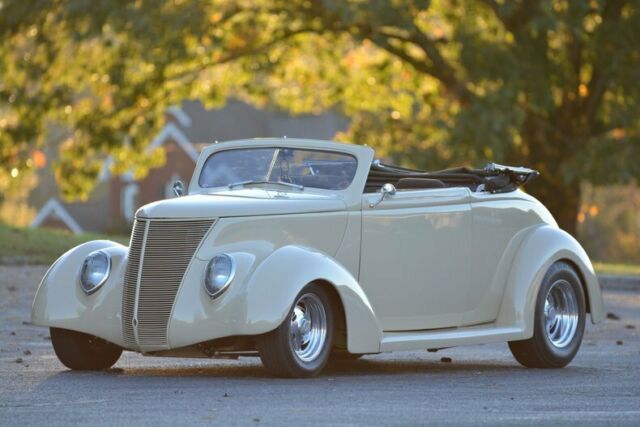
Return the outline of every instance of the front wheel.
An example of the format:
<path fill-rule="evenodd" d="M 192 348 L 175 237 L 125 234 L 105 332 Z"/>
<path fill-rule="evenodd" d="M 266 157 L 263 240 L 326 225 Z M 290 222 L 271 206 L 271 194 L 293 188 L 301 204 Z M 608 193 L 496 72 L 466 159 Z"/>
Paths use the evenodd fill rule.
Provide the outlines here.
<path fill-rule="evenodd" d="M 122 354 L 122 348 L 115 345 L 100 338 L 80 332 L 51 327 L 50 330 L 51 341 L 55 352 L 59 360 L 68 368 L 74 370 L 100 370 L 107 369 L 114 365 Z"/>
<path fill-rule="evenodd" d="M 527 367 L 534 368 L 560 368 L 569 364 L 576 354 L 581 344 L 584 331 L 586 314 L 585 305 L 585 298 L 580 279 L 573 268 L 565 262 L 557 262 L 550 267 L 543 280 L 536 300 L 533 337 L 527 340 L 509 342 L 510 350 L 518 362 Z"/>
<path fill-rule="evenodd" d="M 276 376 L 287 377 L 312 377 L 318 375 L 325 366 L 328 360 L 333 342 L 334 326 L 334 317 L 329 297 L 323 287 L 317 284 L 309 284 L 298 295 L 289 313 L 281 325 L 273 331 L 258 338 L 258 348 L 261 359 L 266 369 Z"/>

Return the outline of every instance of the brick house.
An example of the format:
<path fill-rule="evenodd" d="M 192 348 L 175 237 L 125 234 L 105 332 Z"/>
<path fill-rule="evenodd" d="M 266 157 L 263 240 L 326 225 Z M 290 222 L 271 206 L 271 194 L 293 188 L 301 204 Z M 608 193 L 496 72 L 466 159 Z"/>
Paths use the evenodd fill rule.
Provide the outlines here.
<path fill-rule="evenodd" d="M 258 109 L 241 101 L 231 100 L 222 108 L 207 110 L 199 101 L 186 101 L 179 107 L 172 107 L 167 111 L 165 127 L 149 143 L 149 149 L 161 147 L 166 153 L 166 164 L 151 170 L 145 178 L 136 181 L 131 174 L 112 176 L 109 172 L 109 160 L 105 164 L 100 176 L 100 181 L 88 201 L 65 203 L 58 198 L 58 190 L 50 168 L 44 168 L 39 177 L 39 186 L 33 191 L 30 199 L 33 205 L 40 208 L 30 226 L 35 227 L 42 226 L 64 228 L 76 233 L 87 231 L 104 232 L 128 232 L 136 211 L 141 205 L 173 196 L 171 187 L 174 180 L 181 179 L 188 185 L 198 156 L 203 147 L 215 141 L 261 137 L 279 137 L 283 136 L 330 139 L 338 132 L 346 130 L 348 123 L 345 118 L 334 113 L 293 116 L 283 112 Z M 51 149 L 48 155 L 50 159 L 55 150 Z"/>

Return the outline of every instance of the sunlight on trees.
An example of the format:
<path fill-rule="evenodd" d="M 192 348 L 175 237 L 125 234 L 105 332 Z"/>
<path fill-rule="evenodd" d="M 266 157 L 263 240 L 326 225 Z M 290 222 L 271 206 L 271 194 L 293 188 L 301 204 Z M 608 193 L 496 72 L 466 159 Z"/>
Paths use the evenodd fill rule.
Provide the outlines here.
<path fill-rule="evenodd" d="M 161 125 L 166 108 L 188 98 L 199 98 L 209 106 L 223 104 L 230 96 L 296 113 L 317 112 L 334 107 L 351 118 L 351 128 L 338 139 L 375 146 L 381 154 L 405 165 L 432 169 L 460 163 L 479 165 L 488 160 L 525 165 L 541 170 L 543 176 L 528 189 L 550 208 L 562 227 L 575 234 L 582 180 L 599 184 L 635 180 L 640 174 L 639 110 L 640 16 L 636 2 L 620 0 L 537 1 L 443 0 L 336 1 L 249 0 L 97 2 L 89 0 L 45 1 L 37 9 L 20 0 L 3 0 L 0 12 L 0 157 L 3 171 L 30 169 L 27 163 L 53 123 L 68 132 L 59 143 L 61 156 L 54 169 L 66 198 L 87 197 L 106 158 L 114 157 L 113 171 L 135 170 L 141 176 L 159 160 L 142 149 Z"/>

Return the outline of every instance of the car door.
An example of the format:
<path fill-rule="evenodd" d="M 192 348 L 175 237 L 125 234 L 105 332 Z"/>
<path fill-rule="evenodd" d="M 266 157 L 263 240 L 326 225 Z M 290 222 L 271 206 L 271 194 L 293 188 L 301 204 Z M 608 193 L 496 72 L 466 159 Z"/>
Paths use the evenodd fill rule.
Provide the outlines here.
<path fill-rule="evenodd" d="M 466 292 L 469 285 L 471 258 L 470 248 L 471 228 L 470 192 L 466 187 L 400 191 L 371 208 L 381 197 L 380 193 L 363 195 L 362 217 L 361 262 L 359 280 L 371 303 L 385 331 L 399 331 L 454 327 L 460 323 L 466 304 Z"/>

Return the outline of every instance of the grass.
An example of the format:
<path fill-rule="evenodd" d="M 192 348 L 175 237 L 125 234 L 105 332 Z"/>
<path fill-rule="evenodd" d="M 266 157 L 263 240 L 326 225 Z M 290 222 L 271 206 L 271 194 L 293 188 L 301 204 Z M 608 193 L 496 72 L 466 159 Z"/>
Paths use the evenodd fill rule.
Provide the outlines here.
<path fill-rule="evenodd" d="M 86 241 L 102 239 L 111 240 L 128 245 L 129 238 L 125 236 L 114 236 L 92 233 L 75 234 L 61 230 L 42 228 L 20 228 L 0 223 L 0 264 L 51 264 L 61 255 L 68 250 Z"/>
<path fill-rule="evenodd" d="M 640 276 L 640 265 L 636 264 L 612 264 L 608 263 L 594 262 L 594 267 L 597 273 L 606 275 L 629 276 Z"/>

